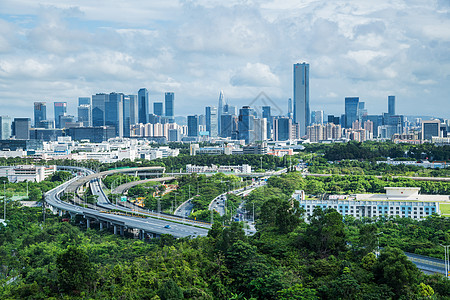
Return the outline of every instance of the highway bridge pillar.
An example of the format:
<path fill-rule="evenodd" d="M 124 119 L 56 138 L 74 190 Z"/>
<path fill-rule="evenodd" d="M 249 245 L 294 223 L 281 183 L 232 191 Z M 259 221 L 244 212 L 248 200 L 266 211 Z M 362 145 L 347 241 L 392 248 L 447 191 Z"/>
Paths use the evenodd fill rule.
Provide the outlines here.
<path fill-rule="evenodd" d="M 87 228 L 90 228 L 90 220 L 91 219 L 87 218 L 86 219 Z"/>
<path fill-rule="evenodd" d="M 114 226 L 114 235 L 118 234 L 117 233 L 117 226 L 116 225 L 112 225 Z"/>
<path fill-rule="evenodd" d="M 122 226 L 120 226 L 120 235 L 123 236 L 124 234 L 124 227 Z"/>
<path fill-rule="evenodd" d="M 63 215 L 63 211 L 61 210 L 59 210 L 58 213 L 61 218 Z"/>
<path fill-rule="evenodd" d="M 140 232 L 140 239 L 143 240 L 145 239 L 145 232 L 146 231 L 142 230 Z"/>
<path fill-rule="evenodd" d="M 103 230 L 103 223 L 104 222 L 100 221 L 99 226 L 100 226 L 100 230 Z"/>

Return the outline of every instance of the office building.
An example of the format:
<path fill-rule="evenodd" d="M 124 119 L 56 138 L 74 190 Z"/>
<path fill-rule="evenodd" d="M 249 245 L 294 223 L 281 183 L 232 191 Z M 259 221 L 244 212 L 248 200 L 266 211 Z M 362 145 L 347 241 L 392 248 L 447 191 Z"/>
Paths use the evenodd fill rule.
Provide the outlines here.
<path fill-rule="evenodd" d="M 55 127 L 55 125 L 53 120 L 42 120 L 40 123 L 40 128 L 47 129 L 54 129 Z"/>
<path fill-rule="evenodd" d="M 365 107 L 365 102 L 359 102 L 358 105 L 358 119 L 359 121 L 362 120 L 363 116 L 367 115 L 367 109 Z"/>
<path fill-rule="evenodd" d="M 292 119 L 291 119 L 287 117 L 276 117 L 278 118 L 274 118 L 274 140 L 277 141 L 286 141 L 292 139 Z"/>
<path fill-rule="evenodd" d="M 148 113 L 149 97 L 148 90 L 145 88 L 141 88 L 138 92 L 138 123 L 140 123 L 144 124 L 148 123 L 147 117 L 149 112 Z"/>
<path fill-rule="evenodd" d="M 67 128 L 67 123 L 75 123 L 75 117 L 71 115 L 61 115 L 60 114 L 59 119 L 60 128 Z"/>
<path fill-rule="evenodd" d="M 336 117 L 333 115 L 328 115 L 327 123 L 328 121 L 328 123 L 332 123 L 336 125 L 339 125 L 340 123 L 340 117 Z"/>
<path fill-rule="evenodd" d="M 212 106 L 206 106 L 205 110 L 206 122 L 206 131 L 209 132 L 209 136 L 212 137 L 217 137 L 218 135 L 218 110 L 216 107 Z"/>
<path fill-rule="evenodd" d="M 34 102 L 34 127 L 39 128 L 37 127 L 41 127 L 41 126 L 40 122 L 47 119 L 46 112 L 46 103 L 44 102 Z"/>
<path fill-rule="evenodd" d="M 292 98 L 288 98 L 288 116 L 290 116 L 293 112 Z"/>
<path fill-rule="evenodd" d="M 84 140 L 88 140 L 92 143 L 101 143 L 108 140 L 108 139 L 116 137 L 115 132 L 116 132 L 115 128 L 106 126 L 101 126 L 99 127 L 86 127 L 70 128 L 66 130 L 66 134 L 72 138 L 72 140 L 77 141 Z"/>
<path fill-rule="evenodd" d="M 14 131 L 14 135 L 17 140 L 28 140 L 30 139 L 30 135 L 31 119 L 29 118 L 14 118 L 14 125 L 13 123 Z"/>
<path fill-rule="evenodd" d="M 0 140 L 5 140 L 10 138 L 12 134 L 12 122 L 10 117 L 8 116 L 0 116 Z"/>
<path fill-rule="evenodd" d="M 168 131 L 168 141 L 171 142 L 179 142 L 180 140 L 180 135 L 181 137 L 180 130 L 178 128 L 170 129 Z"/>
<path fill-rule="evenodd" d="M 244 140 L 246 144 L 249 144 L 255 142 L 254 121 L 255 117 L 254 112 L 254 110 L 248 106 L 243 106 L 239 111 L 238 127 L 239 139 Z"/>
<path fill-rule="evenodd" d="M 93 95 L 92 98 L 92 123 L 94 127 L 101 126 L 105 126 L 105 105 L 109 100 L 109 95 L 104 93 L 98 93 L 100 94 Z"/>
<path fill-rule="evenodd" d="M 109 93 L 109 101 L 105 105 L 105 126 L 111 126 L 115 128 L 115 132 L 117 137 L 123 137 L 123 94 L 119 93 Z"/>
<path fill-rule="evenodd" d="M 78 106 L 85 105 L 91 105 L 91 98 L 89 97 L 79 97 L 78 100 Z"/>
<path fill-rule="evenodd" d="M 255 118 L 254 121 L 254 134 L 255 136 L 254 141 L 266 141 L 267 139 L 267 119 L 265 118 Z"/>
<path fill-rule="evenodd" d="M 165 117 L 170 118 L 168 119 L 174 121 L 174 93 L 172 92 L 166 92 L 165 95 Z"/>
<path fill-rule="evenodd" d="M 163 102 L 154 102 L 153 105 L 153 114 L 158 116 L 162 116 L 163 114 Z"/>
<path fill-rule="evenodd" d="M 60 116 L 64 116 L 67 112 L 67 102 L 54 102 L 54 116 L 56 128 L 62 128 L 60 125 L 59 120 L 60 122 Z"/>
<path fill-rule="evenodd" d="M 358 120 L 359 116 L 358 112 L 359 104 L 359 97 L 346 97 L 345 100 L 345 128 L 351 128 L 354 121 Z"/>
<path fill-rule="evenodd" d="M 395 96 L 388 96 L 388 114 L 391 115 L 396 115 L 395 110 Z"/>
<path fill-rule="evenodd" d="M 434 137 L 440 137 L 440 120 L 432 120 L 428 121 L 422 121 L 422 140 L 425 141 L 431 141 L 433 136 Z"/>
<path fill-rule="evenodd" d="M 131 124 L 132 126 L 131 119 L 131 100 L 129 96 L 127 95 L 123 95 L 122 109 L 123 113 L 123 137 L 130 137 L 131 131 Z"/>
<path fill-rule="evenodd" d="M 222 126 L 220 134 L 220 137 L 226 138 L 230 137 L 237 136 L 238 119 L 237 116 L 228 114 L 223 114 L 221 117 L 221 122 Z"/>
<path fill-rule="evenodd" d="M 218 121 L 218 132 L 221 133 L 222 131 L 222 126 L 221 122 L 222 120 L 222 116 L 225 112 L 224 111 L 224 104 L 225 106 L 224 99 L 224 95 L 223 90 L 221 90 L 219 96 L 217 113 Z"/>
<path fill-rule="evenodd" d="M 30 139 L 32 140 L 36 140 L 48 142 L 52 141 L 53 142 L 57 141 L 59 137 L 63 136 L 63 129 L 58 129 L 50 128 L 52 129 L 38 128 L 34 128 L 30 129 Z"/>
<path fill-rule="evenodd" d="M 362 121 L 363 123 L 367 121 L 371 121 L 373 124 L 373 129 L 372 134 L 373 132 L 373 137 L 376 138 L 380 135 L 379 134 L 378 128 L 383 125 L 383 116 L 381 115 L 365 115 L 364 117 L 363 115 Z"/>
<path fill-rule="evenodd" d="M 263 106 L 262 109 L 262 118 L 265 118 L 267 121 L 267 127 L 266 131 L 267 133 L 267 139 L 271 139 L 271 133 L 273 126 L 273 119 L 271 113 L 271 107 L 269 106 Z"/>
<path fill-rule="evenodd" d="M 293 69 L 294 74 L 293 91 L 294 96 L 293 103 L 294 123 L 299 124 L 300 132 L 299 132 L 301 137 L 306 136 L 306 129 L 310 122 L 309 92 L 309 64 L 304 63 L 298 64 L 294 64 Z"/>
<path fill-rule="evenodd" d="M 199 119 L 197 115 L 193 115 L 195 116 L 189 116 L 187 117 L 188 131 L 188 137 L 198 137 L 199 135 Z"/>
<path fill-rule="evenodd" d="M 82 104 L 78 106 L 78 122 L 80 122 L 82 123 L 84 127 L 88 127 L 92 126 L 92 117 L 91 106 L 88 104 Z"/>
<path fill-rule="evenodd" d="M 128 95 L 128 96 L 130 100 L 130 123 L 133 125 L 139 123 L 138 121 L 139 117 L 138 115 L 139 111 L 138 104 L 138 96 L 136 95 Z"/>
<path fill-rule="evenodd" d="M 321 110 L 317 111 L 312 111 L 311 114 L 311 124 L 323 124 L 323 111 Z"/>

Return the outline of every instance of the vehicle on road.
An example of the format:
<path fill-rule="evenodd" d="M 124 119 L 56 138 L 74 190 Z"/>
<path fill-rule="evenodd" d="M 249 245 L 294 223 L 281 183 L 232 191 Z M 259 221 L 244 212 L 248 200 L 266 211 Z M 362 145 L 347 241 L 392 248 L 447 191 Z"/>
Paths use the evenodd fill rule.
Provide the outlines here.
<path fill-rule="evenodd" d="M 165 225 L 164 228 L 170 229 L 172 227 L 169 225 Z"/>

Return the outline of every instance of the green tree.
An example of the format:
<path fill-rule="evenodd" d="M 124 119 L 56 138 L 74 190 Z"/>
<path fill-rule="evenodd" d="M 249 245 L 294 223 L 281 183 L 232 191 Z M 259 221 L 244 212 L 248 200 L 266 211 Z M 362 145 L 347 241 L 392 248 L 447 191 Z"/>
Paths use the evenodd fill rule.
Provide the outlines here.
<path fill-rule="evenodd" d="M 184 299 L 183 292 L 181 288 L 170 278 L 169 278 L 165 280 L 164 280 L 161 286 L 158 291 L 158 296 L 163 300 L 171 300 Z"/>
<path fill-rule="evenodd" d="M 58 283 L 61 289 L 68 293 L 78 294 L 89 287 L 94 278 L 95 272 L 87 254 L 83 249 L 70 245 L 65 251 L 58 255 L 56 262 L 57 263 L 58 279 Z"/>

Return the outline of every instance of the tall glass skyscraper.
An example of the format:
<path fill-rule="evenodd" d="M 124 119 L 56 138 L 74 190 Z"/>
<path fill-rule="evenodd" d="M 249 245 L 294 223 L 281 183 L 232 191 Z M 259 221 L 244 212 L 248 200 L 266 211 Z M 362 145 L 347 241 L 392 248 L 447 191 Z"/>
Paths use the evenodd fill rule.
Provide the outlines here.
<path fill-rule="evenodd" d="M 212 106 L 206 106 L 205 110 L 206 122 L 206 131 L 208 131 L 210 137 L 217 137 L 218 135 L 218 114 L 217 116 L 218 111 L 216 107 Z"/>
<path fill-rule="evenodd" d="M 388 96 L 388 114 L 393 115 L 395 115 L 396 114 L 395 109 L 395 96 Z"/>
<path fill-rule="evenodd" d="M 123 137 L 123 94 L 119 93 L 109 93 L 109 101 L 105 105 L 105 126 L 115 126 L 115 134 L 119 137 Z"/>
<path fill-rule="evenodd" d="M 269 106 L 263 106 L 262 109 L 262 118 L 265 118 L 267 121 L 267 139 L 270 139 L 271 137 L 271 131 L 273 127 L 273 120 L 271 114 L 271 107 Z"/>
<path fill-rule="evenodd" d="M 122 105 L 123 103 L 123 110 L 122 108 L 123 114 L 123 137 L 130 137 L 131 125 L 131 103 L 130 96 L 126 95 L 124 95 Z"/>
<path fill-rule="evenodd" d="M 154 102 L 153 105 L 153 114 L 158 116 L 162 116 L 163 114 L 163 102 Z"/>
<path fill-rule="evenodd" d="M 249 144 L 255 141 L 254 125 L 254 121 L 255 117 L 254 114 L 254 110 L 248 106 L 243 106 L 239 111 L 239 120 L 238 127 L 239 135 L 239 139 L 244 140 L 246 144 Z"/>
<path fill-rule="evenodd" d="M 222 126 L 221 123 L 221 118 L 224 113 L 224 104 L 225 106 L 224 99 L 224 95 L 223 90 L 221 90 L 219 95 L 219 99 L 217 112 L 218 120 L 218 131 L 220 134 Z"/>
<path fill-rule="evenodd" d="M 107 94 L 101 93 L 92 96 L 92 123 L 94 127 L 101 126 L 105 126 L 105 105 L 109 100 L 109 95 Z"/>
<path fill-rule="evenodd" d="M 359 107 L 359 97 L 346 97 L 345 100 L 345 128 L 352 128 L 352 123 L 359 119 L 359 115 L 358 111 Z"/>
<path fill-rule="evenodd" d="M 60 125 L 60 116 L 64 116 L 67 112 L 67 102 L 54 102 L 54 109 L 55 127 L 57 128 L 61 128 Z"/>
<path fill-rule="evenodd" d="M 165 95 L 165 116 L 171 120 L 175 119 L 174 118 L 174 93 L 172 92 L 166 92 Z"/>
<path fill-rule="evenodd" d="M 138 122 L 143 124 L 147 124 L 148 122 L 147 118 L 148 112 L 148 105 L 149 101 L 148 97 L 148 90 L 145 88 L 141 88 L 138 92 Z"/>
<path fill-rule="evenodd" d="M 129 95 L 126 97 L 129 97 L 130 101 L 130 124 L 134 125 L 135 124 L 139 123 L 138 120 L 138 110 L 139 112 L 138 105 L 138 96 L 136 95 Z"/>
<path fill-rule="evenodd" d="M 293 65 L 294 80 L 293 84 L 294 90 L 293 92 L 294 96 L 294 101 L 293 103 L 294 109 L 293 115 L 295 123 L 299 124 L 300 132 L 300 137 L 306 136 L 306 129 L 310 122 L 309 92 L 309 64 L 305 63 L 298 63 Z"/>
<path fill-rule="evenodd" d="M 12 125 L 11 118 L 8 116 L 0 116 L 0 140 L 5 140 L 10 138 L 12 134 L 11 130 Z"/>
<path fill-rule="evenodd" d="M 88 127 L 92 126 L 92 119 L 91 106 L 87 104 L 83 104 L 78 106 L 78 122 L 82 122 L 84 127 Z"/>
<path fill-rule="evenodd" d="M 193 115 L 195 116 L 189 116 L 187 117 L 188 135 L 190 137 L 197 137 L 199 134 L 199 119 L 197 115 Z"/>
<path fill-rule="evenodd" d="M 89 97 L 79 97 L 78 100 L 78 105 L 91 105 L 91 98 Z"/>
<path fill-rule="evenodd" d="M 21 140 L 29 140 L 30 138 L 30 133 L 31 119 L 29 118 L 14 118 L 14 134 L 16 139 Z"/>
<path fill-rule="evenodd" d="M 40 128 L 41 126 L 40 122 L 47 119 L 46 112 L 46 103 L 44 102 L 34 102 L 34 127 L 36 128 Z"/>

